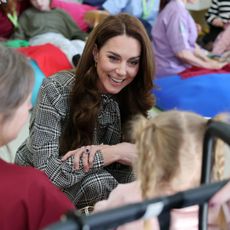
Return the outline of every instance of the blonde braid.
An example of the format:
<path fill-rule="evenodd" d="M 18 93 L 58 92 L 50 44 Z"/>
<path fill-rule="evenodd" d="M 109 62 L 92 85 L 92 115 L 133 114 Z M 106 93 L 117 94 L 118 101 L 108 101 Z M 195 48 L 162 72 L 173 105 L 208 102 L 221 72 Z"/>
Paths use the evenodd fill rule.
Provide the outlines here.
<path fill-rule="evenodd" d="M 143 117 L 138 117 L 138 121 L 135 125 L 134 131 L 135 135 L 134 139 L 136 140 L 136 146 L 138 150 L 138 159 L 136 162 L 136 169 L 137 177 L 140 182 L 140 186 L 142 195 L 143 200 L 144 199 L 152 197 L 153 191 L 155 190 L 157 182 L 156 179 L 157 176 L 156 173 L 151 173 L 155 167 L 157 161 L 156 158 L 153 141 L 154 139 L 154 132 L 156 128 L 154 123 L 152 122 L 148 123 L 147 119 Z M 144 221 L 144 229 L 147 230 L 151 230 L 151 225 L 149 220 L 145 220 L 147 221 Z"/>
<path fill-rule="evenodd" d="M 215 181 L 222 180 L 224 177 L 225 159 L 224 151 L 226 146 L 226 145 L 222 140 L 218 139 L 216 139 L 215 142 L 214 155 L 214 159 L 213 166 L 212 179 Z M 214 117 L 213 120 L 218 121 L 227 122 L 225 123 L 229 122 L 230 116 L 228 113 L 221 113 Z"/>
<path fill-rule="evenodd" d="M 214 156 L 213 172 L 212 179 L 215 181 L 223 180 L 224 176 L 225 158 L 224 153 L 224 149 L 225 145 L 223 141 L 219 140 L 216 140 Z"/>
<path fill-rule="evenodd" d="M 212 174 L 212 179 L 215 181 L 223 180 L 224 176 L 225 158 L 224 152 L 226 145 L 222 140 L 218 139 L 216 139 L 214 153 L 214 158 Z M 221 207 L 220 210 L 218 217 L 216 222 L 220 229 L 227 230 L 228 228 L 225 217 L 223 207 Z M 222 113 L 213 118 L 217 121 L 229 122 L 230 115 L 227 113 Z"/>

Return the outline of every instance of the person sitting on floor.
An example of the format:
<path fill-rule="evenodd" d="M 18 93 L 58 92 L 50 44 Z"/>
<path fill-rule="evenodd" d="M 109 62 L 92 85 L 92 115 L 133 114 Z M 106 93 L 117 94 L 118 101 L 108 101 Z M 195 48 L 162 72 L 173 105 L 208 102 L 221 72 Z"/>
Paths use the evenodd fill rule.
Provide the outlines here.
<path fill-rule="evenodd" d="M 47 43 L 51 43 L 59 48 L 64 52 L 70 63 L 72 63 L 73 56 L 82 53 L 84 47 L 87 34 L 80 30 L 76 24 L 68 14 L 60 9 L 51 8 L 50 4 L 50 0 L 31 0 L 32 7 L 29 8 L 24 11 L 19 18 L 19 25 L 17 29 L 11 37 L 13 39 L 18 39 L 29 40 L 30 46 L 39 45 Z"/>
<path fill-rule="evenodd" d="M 152 92 L 155 66 L 153 62 L 154 56 L 150 41 L 143 25 L 136 17 L 126 14 L 120 14 L 113 16 L 109 16 L 95 27 L 89 36 L 75 72 L 71 71 L 62 71 L 44 80 L 35 106 L 32 112 L 29 135 L 16 152 L 15 162 L 20 165 L 35 167 L 45 172 L 53 183 L 59 187 L 75 203 L 78 208 L 93 205 L 98 201 L 107 198 L 110 192 L 120 183 L 127 183 L 134 180 L 132 168 L 132 163 L 135 157 L 135 145 L 130 142 L 127 133 L 127 123 L 134 116 L 138 114 L 148 115 L 148 111 L 153 107 L 155 101 Z"/>
<path fill-rule="evenodd" d="M 156 74 L 158 78 L 165 76 L 174 75 L 179 73 L 193 66 L 209 69 L 219 69 L 223 67 L 227 63 L 221 63 L 211 59 L 207 56 L 208 52 L 202 49 L 196 44 L 197 36 L 197 30 L 196 25 L 193 19 L 188 11 L 185 7 L 185 3 L 194 3 L 196 0 L 161 0 L 160 12 L 153 27 L 152 33 L 153 41 L 153 46 L 155 51 L 156 59 Z"/>
<path fill-rule="evenodd" d="M 209 32 L 203 36 L 202 41 L 202 46 L 207 49 L 211 51 L 213 46 L 213 41 L 214 43 L 219 34 L 225 30 L 226 26 L 230 21 L 230 1 L 228 0 L 212 0 L 209 8 L 208 11 L 205 16 L 207 22 L 209 26 Z"/>

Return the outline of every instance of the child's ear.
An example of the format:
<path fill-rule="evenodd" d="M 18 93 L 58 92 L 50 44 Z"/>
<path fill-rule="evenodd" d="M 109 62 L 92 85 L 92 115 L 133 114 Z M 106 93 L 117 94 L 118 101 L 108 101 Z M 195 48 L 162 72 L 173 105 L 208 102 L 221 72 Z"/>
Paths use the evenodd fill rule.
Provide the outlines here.
<path fill-rule="evenodd" d="M 93 49 L 93 55 L 95 63 L 97 63 L 98 59 L 98 49 L 96 44 Z"/>

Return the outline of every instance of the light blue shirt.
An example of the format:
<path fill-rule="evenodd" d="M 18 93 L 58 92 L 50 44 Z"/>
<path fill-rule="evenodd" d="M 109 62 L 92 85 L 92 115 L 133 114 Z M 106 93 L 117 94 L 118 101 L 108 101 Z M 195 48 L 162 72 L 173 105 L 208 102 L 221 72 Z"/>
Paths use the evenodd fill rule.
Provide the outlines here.
<path fill-rule="evenodd" d="M 142 0 L 108 0 L 106 1 L 105 1 L 103 5 L 102 5 L 104 9 L 108 11 L 109 13 L 113 15 L 123 12 L 129 13 L 129 14 L 137 17 L 138 18 L 142 18 L 143 14 L 143 5 Z M 144 19 L 150 23 L 152 26 L 157 16 L 159 9 L 160 0 L 154 0 L 153 9 L 149 11 L 148 17 Z M 146 4 L 147 4 L 147 9 L 149 10 L 149 7 L 152 1 L 148 0 Z"/>

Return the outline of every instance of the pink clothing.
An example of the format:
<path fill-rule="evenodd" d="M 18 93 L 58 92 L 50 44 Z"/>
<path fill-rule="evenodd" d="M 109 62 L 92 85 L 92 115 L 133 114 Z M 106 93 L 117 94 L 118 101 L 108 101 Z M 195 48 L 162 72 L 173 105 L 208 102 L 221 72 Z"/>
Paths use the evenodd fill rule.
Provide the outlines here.
<path fill-rule="evenodd" d="M 213 48 L 212 53 L 217 54 L 222 54 L 227 51 L 230 51 L 230 24 L 228 24 L 228 25 L 222 33 L 221 31 L 221 33 L 217 38 L 213 45 Z"/>
<path fill-rule="evenodd" d="M 52 8 L 56 8 L 61 9 L 70 15 L 75 23 L 79 26 L 79 28 L 83 30 L 83 31 L 87 31 L 88 27 L 88 25 L 84 20 L 84 14 L 88 11 L 98 9 L 95 7 L 84 4 L 78 3 L 73 1 L 59 0 L 52 0 L 51 5 Z"/>
<path fill-rule="evenodd" d="M 118 185 L 110 194 L 108 200 L 98 202 L 95 206 L 95 212 L 101 211 L 117 207 L 128 204 L 139 202 L 142 200 L 141 195 L 140 186 L 138 182 L 131 182 L 133 183 L 122 184 Z M 170 230 L 198 230 L 198 206 L 191 206 L 191 207 L 180 209 L 176 209 L 171 212 L 171 225 Z M 143 221 L 136 221 L 129 224 L 123 225 L 117 228 L 117 230 L 143 230 Z M 156 218 L 151 219 L 152 229 L 156 230 L 160 230 L 158 222 Z"/>

